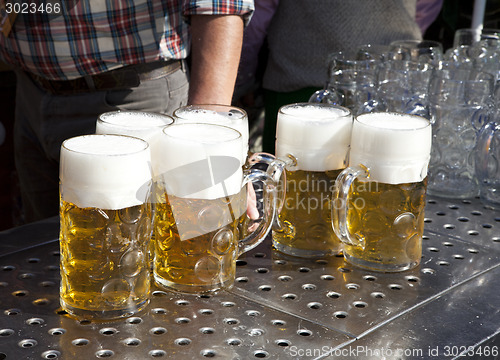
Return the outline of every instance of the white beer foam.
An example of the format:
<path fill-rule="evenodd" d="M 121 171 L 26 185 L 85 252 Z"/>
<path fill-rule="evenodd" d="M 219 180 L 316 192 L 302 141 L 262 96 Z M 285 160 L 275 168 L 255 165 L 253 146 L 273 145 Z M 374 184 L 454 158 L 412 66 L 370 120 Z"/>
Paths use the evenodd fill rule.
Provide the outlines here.
<path fill-rule="evenodd" d="M 345 169 L 351 134 L 353 116 L 348 109 L 336 106 L 317 104 L 291 104 L 281 108 L 277 120 L 276 143 L 276 156 L 281 159 L 286 159 L 288 154 L 293 155 L 297 160 L 297 165 L 293 170 L 320 171 Z"/>
<path fill-rule="evenodd" d="M 61 148 L 60 171 L 61 193 L 63 200 L 70 202 L 82 208 L 89 207 L 94 207 L 111 210 L 115 210 L 142 204 L 146 201 L 151 180 L 150 157 L 149 145 L 142 139 L 127 136 L 107 135 L 85 135 L 65 140 Z"/>
<path fill-rule="evenodd" d="M 243 141 L 240 133 L 229 127 L 211 124 L 195 123 L 193 124 L 174 124 L 168 127 L 164 128 L 162 137 L 158 147 L 154 150 L 153 157 L 161 157 L 163 161 L 155 163 L 154 173 L 159 175 L 159 180 L 166 186 L 167 194 L 183 198 L 204 199 L 216 199 L 241 192 L 243 176 L 241 165 L 245 160 L 241 151 Z"/>
<path fill-rule="evenodd" d="M 187 123 L 202 123 L 222 125 L 233 128 L 241 133 L 243 140 L 243 147 L 244 157 L 245 159 L 248 152 L 249 140 L 249 128 L 247 115 L 242 111 L 235 108 L 215 105 L 207 105 L 207 107 L 203 107 L 203 105 L 192 105 L 177 109 L 173 114 L 176 124 Z"/>
<path fill-rule="evenodd" d="M 420 182 L 427 176 L 427 169 L 430 158 L 432 131 L 430 123 L 427 119 L 413 115 L 380 112 L 359 115 L 353 124 L 349 166 L 362 164 L 369 169 L 370 179 L 384 183 L 393 184 Z"/>
<path fill-rule="evenodd" d="M 162 135 L 162 129 L 174 122 L 173 118 L 167 115 L 137 111 L 114 111 L 106 113 L 100 115 L 96 123 L 96 134 L 106 134 L 127 135 L 137 137 L 146 141 L 149 143 L 151 151 L 156 147 Z M 160 159 L 153 157 L 152 162 L 160 161 Z"/>

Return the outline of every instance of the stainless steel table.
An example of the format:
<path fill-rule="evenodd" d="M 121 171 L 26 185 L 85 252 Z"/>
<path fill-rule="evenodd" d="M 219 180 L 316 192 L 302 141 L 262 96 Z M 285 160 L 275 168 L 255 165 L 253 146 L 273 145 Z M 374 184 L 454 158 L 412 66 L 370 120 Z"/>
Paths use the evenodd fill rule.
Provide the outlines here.
<path fill-rule="evenodd" d="M 206 359 L 463 359 L 500 359 L 500 211 L 486 210 L 477 200 L 451 201 L 428 197 L 422 264 L 414 270 L 395 274 L 376 273 L 353 268 L 338 257 L 315 260 L 300 260 L 284 256 L 271 249 L 270 239 L 238 260 L 235 288 L 210 296 L 183 295 L 154 288 L 151 303 L 144 312 L 127 319 L 105 322 L 76 321 L 60 310 L 58 299 L 59 281 L 58 218 L 51 219 L 0 233 L 0 359 L 92 359 L 96 358 L 125 359 Z"/>

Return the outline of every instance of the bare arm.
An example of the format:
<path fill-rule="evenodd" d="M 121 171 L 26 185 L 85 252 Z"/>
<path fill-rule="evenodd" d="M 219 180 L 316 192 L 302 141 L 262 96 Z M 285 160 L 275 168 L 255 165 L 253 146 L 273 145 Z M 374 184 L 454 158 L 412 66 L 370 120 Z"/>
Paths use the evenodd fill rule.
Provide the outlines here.
<path fill-rule="evenodd" d="M 189 99 L 189 104 L 231 104 L 241 51 L 244 25 L 241 17 L 237 15 L 193 15 L 191 19 L 192 35 L 192 57 Z"/>

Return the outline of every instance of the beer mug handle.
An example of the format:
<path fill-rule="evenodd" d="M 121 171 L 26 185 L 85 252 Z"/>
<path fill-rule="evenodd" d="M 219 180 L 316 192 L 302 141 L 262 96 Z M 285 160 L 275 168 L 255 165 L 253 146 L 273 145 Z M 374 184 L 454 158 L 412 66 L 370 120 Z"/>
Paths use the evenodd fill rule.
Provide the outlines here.
<path fill-rule="evenodd" d="M 286 182 L 286 176 L 285 167 L 289 162 L 278 159 L 273 155 L 268 153 L 263 152 L 253 153 L 250 157 L 249 155 L 248 163 L 250 167 L 254 167 L 258 168 L 260 163 L 265 166 L 266 172 L 278 186 L 278 188 L 276 191 L 277 210 L 276 214 L 280 213 L 285 200 Z"/>
<path fill-rule="evenodd" d="M 352 166 L 343 170 L 338 176 L 335 183 L 335 187 L 332 196 L 331 212 L 332 218 L 332 226 L 335 233 L 340 240 L 347 245 L 358 246 L 364 248 L 364 239 L 350 233 L 348 228 L 347 217 L 348 211 L 349 191 L 354 180 L 359 177 L 367 178 L 369 174 L 367 169 L 361 166 Z"/>
<path fill-rule="evenodd" d="M 491 143 L 494 135 L 496 131 L 500 131 L 500 123 L 494 122 L 486 122 L 480 130 L 477 136 L 477 140 L 476 145 L 474 151 L 474 159 L 476 175 L 479 181 L 482 182 L 487 179 L 491 176 L 488 171 L 489 155 Z"/>
<path fill-rule="evenodd" d="M 256 225 L 256 228 L 247 236 L 239 241 L 238 248 L 238 256 L 252 249 L 261 243 L 265 238 L 271 229 L 274 220 L 277 216 L 277 190 L 276 183 L 269 174 L 262 170 L 258 169 L 250 169 L 246 172 L 243 185 L 256 182 L 263 184 L 263 202 L 262 215 L 260 220 L 256 221 L 251 220 L 251 225 Z"/>
<path fill-rule="evenodd" d="M 315 91 L 309 98 L 308 102 L 313 103 L 323 103 L 335 105 L 343 105 L 344 101 L 344 96 L 340 92 L 335 89 L 331 87 L 327 87 L 324 89 Z"/>

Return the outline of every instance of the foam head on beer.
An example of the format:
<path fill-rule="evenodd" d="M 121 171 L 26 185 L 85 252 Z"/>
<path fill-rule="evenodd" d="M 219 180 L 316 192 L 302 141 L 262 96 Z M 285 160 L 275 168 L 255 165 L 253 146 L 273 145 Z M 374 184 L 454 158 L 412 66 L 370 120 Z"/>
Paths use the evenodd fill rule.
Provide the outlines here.
<path fill-rule="evenodd" d="M 297 161 L 297 165 L 293 170 L 318 171 L 345 169 L 351 134 L 353 116 L 348 109 L 333 105 L 301 103 L 287 105 L 281 108 L 278 114 L 276 137 L 276 154 L 278 158 L 284 159 L 291 154 Z"/>
<path fill-rule="evenodd" d="M 188 123 L 184 124 L 174 124 L 163 129 L 163 134 L 158 149 L 152 150 L 160 152 L 152 156 L 161 156 L 163 160 L 155 164 L 158 168 L 154 170 L 166 188 L 167 194 L 183 198 L 204 199 L 216 199 L 239 193 L 242 187 L 243 175 L 241 165 L 245 160 L 241 151 L 243 142 L 241 134 L 237 131 L 229 127 L 219 125 L 199 123 Z"/>
<path fill-rule="evenodd" d="M 432 137 L 430 122 L 425 118 L 413 115 L 380 112 L 359 115 L 353 125 L 349 163 L 352 166 L 361 164 L 368 168 L 371 180 L 389 184 L 412 183 L 422 181 L 427 175 L 427 169 L 430 158 L 430 153 Z"/>
<path fill-rule="evenodd" d="M 209 123 L 227 126 L 235 129 L 240 132 L 244 140 L 248 138 L 248 121 L 246 113 L 242 110 L 237 108 L 219 105 L 193 105 L 180 108 L 174 112 L 174 116 L 177 120 L 176 123 Z"/>
<path fill-rule="evenodd" d="M 242 144 L 245 157 L 248 151 L 249 135 L 248 117 L 245 111 L 236 107 L 221 105 L 212 105 L 191 105 L 179 108 L 174 113 L 175 122 L 179 124 L 186 123 L 202 123 L 222 125 L 235 129 L 242 135 L 243 140 Z"/>
<path fill-rule="evenodd" d="M 141 139 L 128 136 L 112 135 L 100 135 L 87 135 L 71 138 L 64 141 L 61 148 L 60 171 L 61 193 L 62 199 L 82 208 L 91 207 L 113 210 L 121 209 L 142 204 L 146 201 L 147 193 L 144 189 L 151 182 L 150 151 L 148 143 Z"/>
<path fill-rule="evenodd" d="M 138 137 L 149 142 L 152 138 L 154 136 L 160 133 L 163 127 L 173 123 L 173 118 L 167 115 L 146 112 L 134 111 L 114 111 L 101 114 L 96 124 L 96 134 L 107 134 L 126 135 Z"/>

